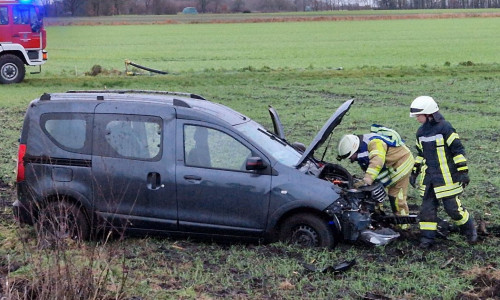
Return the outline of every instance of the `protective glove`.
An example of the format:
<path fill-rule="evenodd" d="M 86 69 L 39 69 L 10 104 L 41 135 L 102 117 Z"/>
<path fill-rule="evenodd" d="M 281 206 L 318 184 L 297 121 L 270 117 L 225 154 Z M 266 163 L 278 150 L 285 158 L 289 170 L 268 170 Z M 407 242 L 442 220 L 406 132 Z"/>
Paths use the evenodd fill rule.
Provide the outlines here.
<path fill-rule="evenodd" d="M 412 187 L 416 188 L 416 180 L 419 174 L 415 172 L 412 172 L 410 176 L 410 183 L 412 186 Z"/>
<path fill-rule="evenodd" d="M 459 179 L 461 183 L 463 188 L 464 188 L 470 183 L 470 179 L 468 173 L 469 172 L 459 172 Z"/>

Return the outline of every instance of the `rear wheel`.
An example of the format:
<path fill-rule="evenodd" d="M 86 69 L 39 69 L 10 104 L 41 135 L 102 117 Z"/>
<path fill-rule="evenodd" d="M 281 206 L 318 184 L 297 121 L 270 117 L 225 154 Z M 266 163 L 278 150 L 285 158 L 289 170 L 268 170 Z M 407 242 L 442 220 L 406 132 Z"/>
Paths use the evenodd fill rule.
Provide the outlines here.
<path fill-rule="evenodd" d="M 285 220 L 282 225 L 280 230 L 279 237 L 280 241 L 296 245 L 305 248 L 320 247 L 333 248 L 336 244 L 334 232 L 333 228 L 322 218 L 313 214 L 305 213 L 293 215 Z"/>
<path fill-rule="evenodd" d="M 11 54 L 7 54 L 0 57 L 0 82 L 4 84 L 19 83 L 24 79 L 25 75 L 25 67 L 23 62 L 20 58 L 15 55 Z"/>
<path fill-rule="evenodd" d="M 40 213 L 37 225 L 38 225 L 38 235 L 50 241 L 58 241 L 67 239 L 71 239 L 79 241 L 88 239 L 90 235 L 90 231 L 89 224 L 82 210 L 75 204 L 63 201 L 56 201 L 48 204 Z"/>

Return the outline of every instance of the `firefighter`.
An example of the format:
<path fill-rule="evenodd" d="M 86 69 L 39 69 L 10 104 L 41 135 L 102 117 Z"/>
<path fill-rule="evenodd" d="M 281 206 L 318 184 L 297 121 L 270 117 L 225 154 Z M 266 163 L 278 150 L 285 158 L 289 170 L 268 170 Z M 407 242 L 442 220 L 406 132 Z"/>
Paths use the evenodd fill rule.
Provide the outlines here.
<path fill-rule="evenodd" d="M 423 199 L 420 211 L 420 247 L 426 249 L 432 247 L 437 231 L 437 211 L 440 200 L 443 204 L 445 211 L 460 228 L 460 232 L 466 236 L 468 242 L 472 244 L 477 242 L 477 234 L 473 217 L 462 204 L 459 198 L 465 186 L 469 184 L 468 168 L 464 148 L 455 130 L 449 122 L 444 119 L 440 112 L 437 104 L 431 96 L 421 96 L 414 99 L 410 108 L 410 117 L 416 117 L 417 121 L 422 124 L 416 133 L 416 146 L 418 153 L 410 180 L 411 184 L 415 186 L 417 177 L 421 172 L 419 190 Z"/>
<path fill-rule="evenodd" d="M 350 134 L 344 135 L 339 142 L 337 159 L 340 160 L 348 158 L 352 162 L 357 161 L 360 166 L 365 173 L 363 180 L 364 184 L 370 185 L 376 180 L 382 183 L 387 189 L 392 211 L 397 215 L 405 216 L 409 214 L 408 206 L 406 201 L 410 175 L 414 164 L 414 159 L 409 149 L 396 131 L 379 125 L 374 124 L 371 129 L 371 133 L 360 135 L 359 136 Z M 408 225 L 401 225 L 400 229 L 407 229 Z"/>

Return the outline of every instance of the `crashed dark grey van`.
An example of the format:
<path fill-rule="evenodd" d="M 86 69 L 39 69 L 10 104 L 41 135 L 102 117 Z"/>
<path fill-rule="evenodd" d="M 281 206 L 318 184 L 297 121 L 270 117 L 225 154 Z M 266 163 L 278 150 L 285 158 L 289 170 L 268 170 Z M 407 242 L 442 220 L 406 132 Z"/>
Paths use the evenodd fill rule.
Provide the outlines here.
<path fill-rule="evenodd" d="M 200 237 L 248 239 L 271 242 L 280 240 L 310 247 L 332 247 L 340 240 L 356 241 L 360 238 L 379 245 L 397 236 L 376 234 L 372 217 L 373 207 L 385 199 L 385 192 L 379 184 L 354 190 L 352 177 L 343 167 L 314 157 L 315 150 L 322 145 L 353 104 L 353 100 L 346 101 L 334 113 L 308 147 L 302 148 L 287 143 L 277 112 L 270 108 L 275 130 L 270 131 L 241 113 L 193 94 L 151 91 L 71 91 L 66 93 L 45 94 L 31 102 L 26 112 L 20 140 L 17 183 L 18 199 L 14 204 L 14 214 L 21 223 L 33 224 L 59 235 L 85 239 L 97 232 L 108 229 L 139 235 L 163 234 Z"/>

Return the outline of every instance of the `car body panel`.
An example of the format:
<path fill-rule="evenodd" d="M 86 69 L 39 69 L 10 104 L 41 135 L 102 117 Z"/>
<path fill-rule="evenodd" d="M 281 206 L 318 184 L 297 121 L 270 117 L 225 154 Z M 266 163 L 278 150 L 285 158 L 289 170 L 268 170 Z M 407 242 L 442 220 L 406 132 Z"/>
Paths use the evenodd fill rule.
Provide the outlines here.
<path fill-rule="evenodd" d="M 92 169 L 94 181 L 94 208 L 97 214 L 103 215 L 112 226 L 120 228 L 146 228 L 166 230 L 177 230 L 177 212 L 175 178 L 175 164 L 173 155 L 160 155 L 159 159 L 145 160 L 122 157 L 112 157 L 101 155 L 96 155 L 97 149 L 106 143 L 97 139 L 100 132 L 96 131 L 94 135 L 94 146 L 92 160 Z M 174 107 L 155 104 L 146 105 L 138 107 L 132 103 L 126 103 L 119 106 L 111 102 L 105 102 L 96 107 L 95 113 L 96 119 L 95 123 L 96 127 L 103 123 L 109 123 L 115 120 L 137 120 L 136 115 L 157 117 L 161 119 L 163 128 L 161 129 L 163 141 L 160 150 L 166 153 L 174 153 L 175 149 L 171 141 L 175 136 L 175 111 Z"/>

